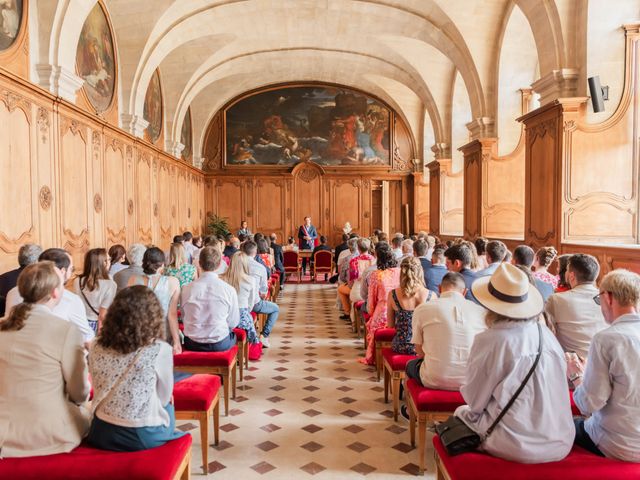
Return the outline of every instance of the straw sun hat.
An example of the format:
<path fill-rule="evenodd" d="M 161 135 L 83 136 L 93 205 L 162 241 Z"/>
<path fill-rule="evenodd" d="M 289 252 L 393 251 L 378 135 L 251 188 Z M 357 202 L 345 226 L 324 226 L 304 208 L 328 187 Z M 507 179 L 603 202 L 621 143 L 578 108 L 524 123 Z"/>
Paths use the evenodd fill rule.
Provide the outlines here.
<path fill-rule="evenodd" d="M 489 310 L 500 315 L 516 319 L 534 318 L 542 312 L 544 305 L 543 299 L 539 291 L 529 283 L 527 275 L 515 266 L 507 263 L 502 263 L 491 276 L 478 278 L 472 285 L 472 292 L 479 303 Z"/>

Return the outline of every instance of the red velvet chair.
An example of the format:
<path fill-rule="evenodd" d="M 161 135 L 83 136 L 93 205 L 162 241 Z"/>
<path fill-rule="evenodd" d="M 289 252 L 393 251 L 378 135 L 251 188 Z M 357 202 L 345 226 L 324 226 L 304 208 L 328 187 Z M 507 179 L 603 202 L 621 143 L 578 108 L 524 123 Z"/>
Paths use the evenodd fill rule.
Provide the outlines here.
<path fill-rule="evenodd" d="M 219 438 L 219 391 L 221 384 L 220 377 L 213 375 L 196 374 L 176 383 L 173 391 L 176 420 L 198 420 L 200 427 L 203 470 L 206 476 L 208 472 L 208 453 L 209 445 L 208 422 L 209 417 L 213 416 L 214 434 L 214 443 L 218 446 Z"/>
<path fill-rule="evenodd" d="M 116 452 L 96 449 L 84 444 L 68 453 L 33 457 L 7 458 L 0 460 L 0 478 L 10 480 L 95 480 L 118 479 L 155 480 L 188 480 L 190 476 L 190 467 L 192 439 L 189 434 L 159 447 L 135 452 Z"/>
<path fill-rule="evenodd" d="M 301 269 L 300 258 L 298 253 L 294 251 L 283 251 L 284 263 L 284 269 L 285 275 L 288 274 L 296 273 L 298 277 L 298 283 L 302 282 L 301 281 Z"/>
<path fill-rule="evenodd" d="M 573 447 L 568 456 L 561 461 L 537 464 L 522 464 L 501 459 L 479 452 L 467 453 L 451 457 L 446 452 L 437 434 L 433 439 L 437 478 L 451 480 L 466 480 L 485 479 L 499 480 L 503 479 L 532 480 L 565 480 L 569 479 L 592 480 L 624 480 L 640 478 L 640 464 L 620 461 L 597 456 L 577 446 Z"/>
<path fill-rule="evenodd" d="M 174 370 L 194 374 L 211 374 L 220 376 L 222 378 L 225 401 L 225 415 L 228 415 L 229 409 L 229 387 L 232 386 L 232 398 L 236 397 L 236 369 L 238 346 L 234 345 L 231 349 L 223 352 L 196 352 L 184 350 L 181 354 L 174 355 Z"/>
<path fill-rule="evenodd" d="M 329 251 L 325 250 L 323 251 L 319 251 L 314 254 L 313 275 L 313 281 L 315 282 L 318 274 L 323 274 L 323 273 L 327 276 L 332 273 L 333 265 L 333 254 Z"/>
<path fill-rule="evenodd" d="M 240 328 L 234 328 L 233 331 L 236 337 L 236 341 L 238 348 L 238 356 L 239 376 L 239 380 L 243 382 L 244 367 L 248 368 L 248 348 L 247 335 L 246 331 Z"/>
<path fill-rule="evenodd" d="M 391 347 L 391 343 L 396 332 L 395 328 L 381 328 L 374 332 L 375 361 L 378 382 L 381 379 L 383 370 L 382 349 Z"/>
<path fill-rule="evenodd" d="M 382 351 L 384 374 L 384 401 L 388 404 L 388 395 L 390 386 L 393 399 L 394 422 L 398 420 L 398 416 L 400 405 L 400 385 L 405 376 L 406 363 L 418 357 L 414 355 L 408 355 L 395 353 L 391 348 L 384 348 Z"/>

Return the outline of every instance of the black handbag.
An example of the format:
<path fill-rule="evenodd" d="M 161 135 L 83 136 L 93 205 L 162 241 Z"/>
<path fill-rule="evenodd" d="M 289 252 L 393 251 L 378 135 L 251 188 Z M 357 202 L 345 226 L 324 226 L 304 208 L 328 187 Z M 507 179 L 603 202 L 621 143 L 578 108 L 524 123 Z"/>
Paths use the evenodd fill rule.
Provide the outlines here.
<path fill-rule="evenodd" d="M 543 341 L 541 327 L 538 322 L 539 343 L 537 355 L 533 364 L 525 378 L 510 400 L 483 436 L 473 430 L 459 418 L 455 416 L 451 416 L 445 421 L 435 425 L 435 429 L 440 439 L 448 454 L 452 456 L 476 450 L 483 441 L 487 439 L 510 408 L 526 385 L 538 365 L 541 354 Z"/>

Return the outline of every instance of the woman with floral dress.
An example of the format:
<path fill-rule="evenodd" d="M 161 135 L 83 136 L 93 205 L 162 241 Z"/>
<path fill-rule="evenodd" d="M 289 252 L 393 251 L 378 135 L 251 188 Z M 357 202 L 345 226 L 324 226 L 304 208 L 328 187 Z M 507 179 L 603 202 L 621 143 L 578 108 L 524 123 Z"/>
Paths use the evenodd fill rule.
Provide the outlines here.
<path fill-rule="evenodd" d="M 535 270 L 533 272 L 534 277 L 553 286 L 554 290 L 558 288 L 559 277 L 548 272 L 549 267 L 557 257 L 557 252 L 555 248 L 551 246 L 547 247 L 542 247 L 536 252 L 533 265 Z"/>
<path fill-rule="evenodd" d="M 185 247 L 180 243 L 172 243 L 169 255 L 169 262 L 165 269 L 164 274 L 179 279 L 180 287 L 182 288 L 190 283 L 197 278 L 197 271 L 196 267 L 188 262 Z"/>

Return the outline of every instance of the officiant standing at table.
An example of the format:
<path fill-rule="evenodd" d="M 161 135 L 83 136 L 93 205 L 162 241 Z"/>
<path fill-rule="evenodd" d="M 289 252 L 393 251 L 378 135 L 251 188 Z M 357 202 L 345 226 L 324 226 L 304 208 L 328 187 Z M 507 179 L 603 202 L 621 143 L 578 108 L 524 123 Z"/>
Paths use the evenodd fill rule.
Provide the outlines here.
<path fill-rule="evenodd" d="M 317 237 L 318 237 L 316 229 L 311 223 L 311 217 L 304 217 L 304 223 L 299 228 L 298 232 L 299 246 L 300 250 L 313 250 L 315 246 L 315 242 Z M 306 273 L 307 259 L 306 257 L 302 259 L 302 269 L 304 275 Z"/>

